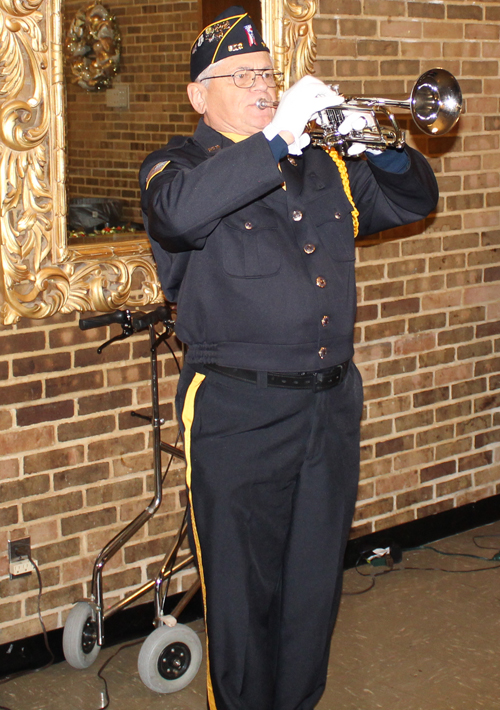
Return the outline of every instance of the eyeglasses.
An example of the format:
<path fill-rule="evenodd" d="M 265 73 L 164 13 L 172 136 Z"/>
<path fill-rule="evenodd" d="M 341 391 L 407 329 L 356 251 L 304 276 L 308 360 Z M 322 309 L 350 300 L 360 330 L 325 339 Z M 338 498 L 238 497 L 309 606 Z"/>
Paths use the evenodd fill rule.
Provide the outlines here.
<path fill-rule="evenodd" d="M 283 73 L 271 70 L 271 69 L 260 70 L 252 69 L 240 69 L 231 74 L 204 77 L 202 80 L 217 78 L 222 78 L 231 77 L 236 87 L 241 88 L 252 88 L 255 84 L 257 76 L 261 76 L 267 86 L 271 88 L 282 82 Z"/>

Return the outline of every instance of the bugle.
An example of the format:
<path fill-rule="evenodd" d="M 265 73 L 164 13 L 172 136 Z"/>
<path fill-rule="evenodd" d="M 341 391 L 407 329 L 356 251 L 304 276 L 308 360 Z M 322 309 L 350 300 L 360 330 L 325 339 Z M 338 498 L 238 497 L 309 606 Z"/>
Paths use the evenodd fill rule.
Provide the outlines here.
<path fill-rule="evenodd" d="M 414 122 L 422 132 L 432 136 L 438 136 L 447 133 L 458 121 L 462 108 L 462 93 L 458 82 L 454 76 L 445 69 L 435 68 L 424 72 L 414 84 L 410 97 L 406 100 L 365 97 L 345 97 L 344 103 L 318 112 L 318 119 L 309 123 L 306 129 L 310 135 L 312 144 L 327 148 L 335 148 L 343 155 L 347 154 L 349 146 L 353 143 L 362 143 L 372 148 L 383 150 L 390 147 L 401 148 L 405 143 L 405 132 L 400 128 L 394 115 L 395 109 L 409 110 Z M 339 128 L 348 112 L 358 112 L 366 117 L 364 129 L 353 129 L 346 135 L 340 133 Z M 261 108 L 276 107 L 280 102 L 268 102 L 262 99 L 256 103 Z M 383 114 L 388 120 L 389 126 L 380 125 L 376 113 Z M 328 87 L 339 94 L 339 87 L 335 85 Z"/>

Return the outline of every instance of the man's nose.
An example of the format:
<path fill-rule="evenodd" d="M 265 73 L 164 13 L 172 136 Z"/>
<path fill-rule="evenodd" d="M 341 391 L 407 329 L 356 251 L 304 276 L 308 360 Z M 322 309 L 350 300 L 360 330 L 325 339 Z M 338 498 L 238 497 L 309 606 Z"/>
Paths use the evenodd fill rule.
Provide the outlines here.
<path fill-rule="evenodd" d="M 258 88 L 256 89 L 261 90 L 263 89 L 267 91 L 268 87 L 262 75 L 262 73 L 256 73 L 254 86 L 251 88 Z"/>

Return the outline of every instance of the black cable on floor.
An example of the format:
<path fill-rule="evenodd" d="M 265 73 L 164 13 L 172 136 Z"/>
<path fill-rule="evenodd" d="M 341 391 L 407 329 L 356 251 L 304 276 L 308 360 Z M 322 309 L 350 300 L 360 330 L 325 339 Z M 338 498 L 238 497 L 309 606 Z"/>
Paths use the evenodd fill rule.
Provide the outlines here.
<path fill-rule="evenodd" d="M 102 665 L 99 669 L 97 673 L 97 677 L 103 681 L 104 685 L 104 691 L 100 694 L 103 696 L 103 700 L 106 704 L 100 706 L 97 710 L 106 710 L 109 706 L 110 700 L 107 681 L 105 677 L 102 674 L 104 670 L 111 661 L 113 659 L 123 650 L 127 648 L 135 646 L 144 642 L 145 636 L 140 639 L 126 644 L 124 644 L 107 659 Z"/>
<path fill-rule="evenodd" d="M 43 586 L 40 571 L 36 562 L 32 559 L 31 555 L 16 550 L 16 553 L 26 555 L 33 567 L 37 576 L 38 586 L 37 609 L 38 616 L 42 631 L 44 640 L 44 644 L 50 656 L 50 661 L 46 664 L 38 668 L 25 671 L 20 671 L 8 676 L 0 681 L 0 685 L 7 683 L 15 679 L 43 671 L 50 667 L 54 663 L 55 658 L 49 644 L 46 628 L 41 613 L 41 598 L 43 590 Z M 0 705 L 0 710 L 11 710 L 10 708 Z"/>

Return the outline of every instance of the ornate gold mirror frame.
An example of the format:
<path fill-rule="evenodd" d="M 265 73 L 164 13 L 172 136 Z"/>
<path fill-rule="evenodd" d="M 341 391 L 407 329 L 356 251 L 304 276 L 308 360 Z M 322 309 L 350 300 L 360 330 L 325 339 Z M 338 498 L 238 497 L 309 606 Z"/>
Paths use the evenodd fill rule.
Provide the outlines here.
<path fill-rule="evenodd" d="M 0 194 L 1 204 L 0 227 L 0 322 L 7 326 L 22 317 L 37 319 L 74 311 L 109 311 L 125 305 L 136 306 L 152 303 L 163 298 L 147 239 L 73 246 L 68 244 L 66 227 L 65 150 L 65 112 L 62 41 L 62 0 L 0 0 Z M 284 72 L 288 84 L 311 70 L 315 56 L 315 41 L 312 26 L 317 0 L 262 0 L 263 31 L 266 42 L 272 48 L 277 68 Z"/>

